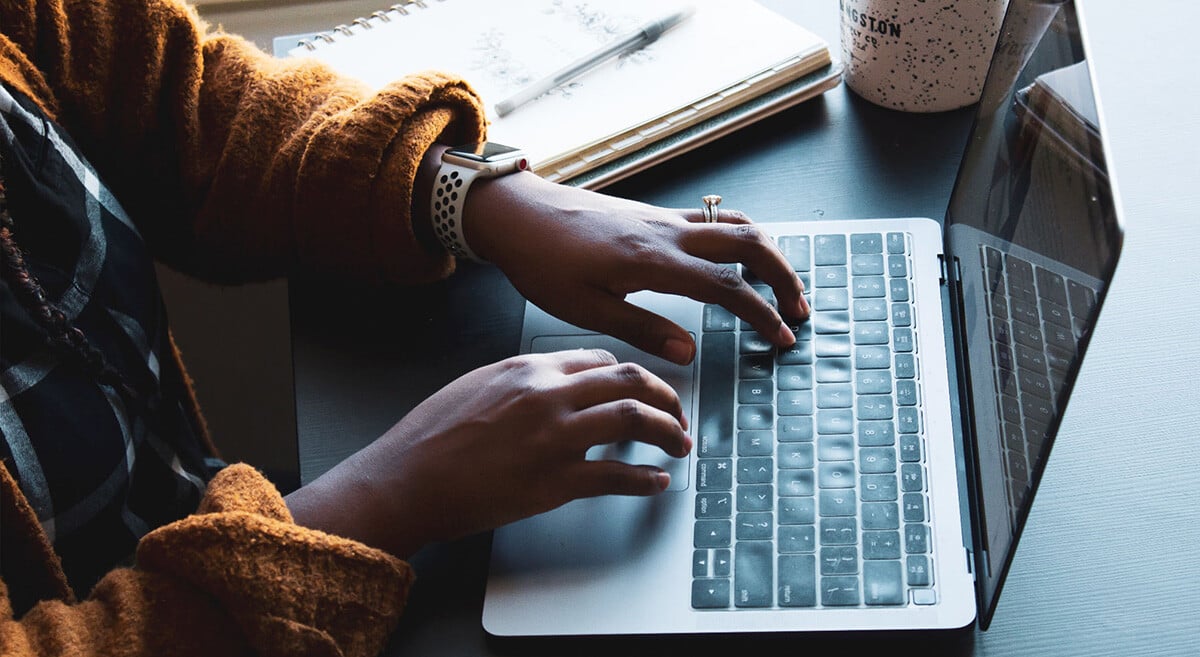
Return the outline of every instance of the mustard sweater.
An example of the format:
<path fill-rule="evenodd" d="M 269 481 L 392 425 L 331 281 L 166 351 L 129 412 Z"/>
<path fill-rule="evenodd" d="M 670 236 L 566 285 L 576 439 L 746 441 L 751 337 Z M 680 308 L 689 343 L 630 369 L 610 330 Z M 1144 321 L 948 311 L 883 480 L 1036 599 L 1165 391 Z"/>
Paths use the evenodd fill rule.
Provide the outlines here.
<path fill-rule="evenodd" d="M 409 218 L 413 180 L 422 155 L 434 141 L 467 142 L 483 139 L 486 124 L 478 97 L 463 81 L 435 73 L 408 76 L 376 93 L 310 62 L 277 62 L 235 36 L 209 33 L 192 9 L 174 0 L 3 0 L 0 4 L 0 81 L 32 98 L 71 135 L 113 189 L 159 260 L 212 282 L 250 281 L 301 271 L 346 279 L 420 282 L 448 275 L 454 262 Z M 0 468 L 0 655 L 236 655 L 372 655 L 379 652 L 402 611 L 413 576 L 408 564 L 373 548 L 295 525 L 279 493 L 250 466 L 233 465 L 214 478 L 196 514 L 151 532 L 138 544 L 136 567 L 109 572 L 85 601 L 74 600 L 49 541 L 6 466 Z"/>

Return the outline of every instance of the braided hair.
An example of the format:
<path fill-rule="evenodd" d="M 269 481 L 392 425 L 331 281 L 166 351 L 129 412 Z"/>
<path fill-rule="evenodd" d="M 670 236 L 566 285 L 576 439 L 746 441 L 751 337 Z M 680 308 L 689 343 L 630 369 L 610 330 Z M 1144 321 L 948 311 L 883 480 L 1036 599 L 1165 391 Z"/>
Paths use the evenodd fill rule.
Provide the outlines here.
<path fill-rule="evenodd" d="M 112 366 L 105 357 L 54 303 L 50 301 L 38 279 L 27 267 L 23 251 L 14 239 L 15 226 L 10 212 L 3 169 L 4 159 L 0 157 L 0 278 L 10 287 L 21 306 L 27 310 L 44 333 L 47 347 L 70 361 L 74 361 L 98 384 L 111 386 L 128 402 L 141 411 L 147 410 L 147 403 L 122 373 Z"/>

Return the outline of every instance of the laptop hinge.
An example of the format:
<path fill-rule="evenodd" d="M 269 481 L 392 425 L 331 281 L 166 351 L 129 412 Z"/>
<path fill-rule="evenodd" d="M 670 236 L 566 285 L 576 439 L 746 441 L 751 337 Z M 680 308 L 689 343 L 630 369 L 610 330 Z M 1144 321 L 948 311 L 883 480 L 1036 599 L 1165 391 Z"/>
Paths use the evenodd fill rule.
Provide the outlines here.
<path fill-rule="evenodd" d="M 944 254 L 938 254 L 940 276 L 939 283 L 944 286 L 952 279 L 949 277 L 953 276 L 952 280 L 956 283 L 961 282 L 961 275 L 959 267 L 959 261 L 955 258 L 953 265 L 949 264 Z"/>
<path fill-rule="evenodd" d="M 964 548 L 966 555 L 966 561 L 968 572 L 972 577 L 973 581 L 976 576 L 974 565 L 975 564 L 973 551 L 969 548 Z"/>

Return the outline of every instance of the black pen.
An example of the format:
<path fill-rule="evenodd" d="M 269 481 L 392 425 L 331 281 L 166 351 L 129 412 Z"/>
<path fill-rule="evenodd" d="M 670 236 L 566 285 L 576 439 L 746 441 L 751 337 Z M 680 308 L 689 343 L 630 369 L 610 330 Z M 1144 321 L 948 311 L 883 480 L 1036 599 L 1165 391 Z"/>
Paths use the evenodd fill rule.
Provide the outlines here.
<path fill-rule="evenodd" d="M 554 88 L 576 77 L 613 57 L 642 48 L 657 40 L 664 33 L 690 16 L 693 12 L 691 6 L 664 17 L 650 22 L 626 36 L 589 54 L 496 104 L 495 109 L 500 117 L 506 116 L 518 107 L 544 94 Z"/>

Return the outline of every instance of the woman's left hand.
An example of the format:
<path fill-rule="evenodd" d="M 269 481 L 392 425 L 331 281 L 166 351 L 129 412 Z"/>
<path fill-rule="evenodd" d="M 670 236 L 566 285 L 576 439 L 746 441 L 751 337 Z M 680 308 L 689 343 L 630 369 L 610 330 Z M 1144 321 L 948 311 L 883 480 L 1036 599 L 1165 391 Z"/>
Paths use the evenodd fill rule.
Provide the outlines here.
<path fill-rule="evenodd" d="M 675 323 L 625 301 L 626 295 L 643 289 L 682 295 L 704 302 L 719 304 L 749 323 L 759 334 L 781 347 L 790 346 L 796 340 L 779 313 L 801 320 L 809 316 L 802 285 L 779 249 L 739 211 L 720 210 L 717 223 L 703 223 L 703 211 L 666 209 L 545 181 L 533 174 L 521 173 L 475 183 L 464 210 L 465 239 L 478 255 L 496 264 L 527 299 L 566 322 L 617 337 L 643 350 L 679 364 L 691 362 L 696 346 L 689 333 Z M 774 290 L 778 311 L 753 289 L 735 269 L 721 263 L 742 263 Z"/>

